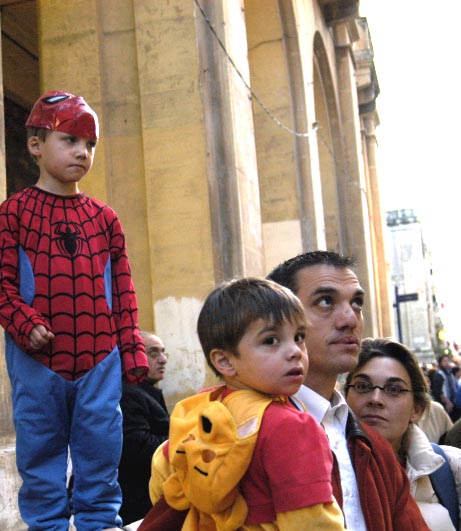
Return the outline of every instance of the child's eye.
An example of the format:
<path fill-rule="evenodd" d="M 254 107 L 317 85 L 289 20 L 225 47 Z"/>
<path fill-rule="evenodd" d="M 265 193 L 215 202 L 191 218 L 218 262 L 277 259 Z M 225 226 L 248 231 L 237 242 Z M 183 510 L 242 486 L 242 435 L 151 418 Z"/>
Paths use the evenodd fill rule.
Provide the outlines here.
<path fill-rule="evenodd" d="M 267 345 L 274 345 L 278 343 L 278 341 L 276 337 L 272 336 L 265 339 L 264 339 L 263 343 Z"/>
<path fill-rule="evenodd" d="M 295 341 L 296 343 L 300 343 L 305 341 L 306 335 L 305 333 L 299 333 L 295 335 Z"/>
<path fill-rule="evenodd" d="M 88 149 L 92 150 L 95 149 L 96 145 L 96 142 L 92 141 L 89 141 L 87 144 Z"/>

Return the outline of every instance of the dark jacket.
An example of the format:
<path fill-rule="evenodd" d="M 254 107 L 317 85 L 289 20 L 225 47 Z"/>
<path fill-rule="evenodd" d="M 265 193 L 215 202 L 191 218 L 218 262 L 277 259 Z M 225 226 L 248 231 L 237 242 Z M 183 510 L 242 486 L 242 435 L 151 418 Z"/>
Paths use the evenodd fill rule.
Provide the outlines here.
<path fill-rule="evenodd" d="M 361 505 L 368 531 L 430 531 L 423 519 L 416 502 L 410 494 L 409 483 L 405 470 L 399 463 L 390 444 L 379 433 L 357 421 L 351 411 L 346 426 L 346 434 L 349 450 L 357 479 Z M 137 531 L 179 531 L 188 511 L 177 511 L 169 507 L 163 497 L 150 511 Z M 341 507 L 343 499 L 338 465 L 335 458 L 332 475 L 333 492 Z"/>
<path fill-rule="evenodd" d="M 122 391 L 121 407 L 123 416 L 123 445 L 121 461 L 119 467 L 119 482 L 122 490 L 123 502 L 121 507 L 120 514 L 125 524 L 131 523 L 144 517 L 152 506 L 149 495 L 148 485 L 151 473 L 151 459 L 158 446 L 168 438 L 169 424 L 169 415 L 163 397 L 162 391 L 146 381 L 138 385 L 123 384 Z"/>

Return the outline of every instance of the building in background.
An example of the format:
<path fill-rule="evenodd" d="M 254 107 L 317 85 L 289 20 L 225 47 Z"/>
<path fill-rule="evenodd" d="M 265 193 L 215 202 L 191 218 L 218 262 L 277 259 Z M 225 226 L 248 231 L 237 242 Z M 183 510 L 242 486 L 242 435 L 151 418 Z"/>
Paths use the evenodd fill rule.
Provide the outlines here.
<path fill-rule="evenodd" d="M 387 253 L 390 264 L 390 272 L 392 287 L 396 337 L 413 351 L 422 362 L 430 362 L 434 360 L 434 354 L 438 313 L 435 284 L 432 272 L 431 256 L 424 239 L 422 227 L 413 209 L 403 209 L 386 212 L 386 219 L 389 249 Z"/>
<path fill-rule="evenodd" d="M 196 320 L 204 297 L 220 281 L 238 276 L 266 274 L 275 264 L 298 253 L 316 249 L 334 250 L 357 257 L 359 278 L 368 295 L 364 313 L 367 335 L 392 335 L 393 326 L 376 157 L 377 98 L 379 90 L 367 20 L 359 12 L 359 0 L 47 0 L 0 0 L 4 120 L 1 124 L 0 200 L 34 180 L 34 169 L 26 153 L 23 123 L 34 101 L 44 90 L 59 89 L 83 95 L 100 116 L 100 138 L 91 174 L 82 181 L 82 190 L 114 207 L 123 223 L 140 309 L 140 326 L 160 334 L 171 354 L 163 391 L 168 405 L 215 381 L 207 367 L 196 334 Z M 14 473 L 14 435 L 8 391 L 0 394 L 0 529 L 18 531 L 21 524 L 11 505 L 18 481 Z M 9 389 L 5 366 L 0 365 L 0 389 Z"/>

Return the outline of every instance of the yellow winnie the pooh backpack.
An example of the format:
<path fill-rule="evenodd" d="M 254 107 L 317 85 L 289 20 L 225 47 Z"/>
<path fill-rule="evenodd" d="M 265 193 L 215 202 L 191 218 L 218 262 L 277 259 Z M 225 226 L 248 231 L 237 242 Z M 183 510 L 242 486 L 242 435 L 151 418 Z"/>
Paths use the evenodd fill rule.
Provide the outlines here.
<path fill-rule="evenodd" d="M 170 506 L 177 510 L 189 509 L 181 531 L 234 531 L 243 525 L 249 509 L 239 490 L 239 483 L 250 464 L 264 411 L 271 402 L 278 399 L 250 390 L 234 391 L 223 397 L 224 385 L 182 400 L 175 407 L 170 418 L 170 438 L 168 442 L 168 462 L 162 445 L 154 454 L 150 490 L 153 503 L 163 495 Z"/>

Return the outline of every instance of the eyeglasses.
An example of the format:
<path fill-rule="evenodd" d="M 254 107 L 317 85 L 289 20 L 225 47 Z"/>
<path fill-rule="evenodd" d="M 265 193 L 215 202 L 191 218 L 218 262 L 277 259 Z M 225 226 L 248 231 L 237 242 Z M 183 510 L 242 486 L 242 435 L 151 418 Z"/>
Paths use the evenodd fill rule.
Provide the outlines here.
<path fill-rule="evenodd" d="M 403 388 L 397 384 L 393 383 L 388 383 L 383 386 L 373 385 L 368 382 L 356 382 L 358 383 L 346 385 L 346 389 L 353 388 L 357 393 L 362 394 L 366 394 L 372 392 L 375 388 L 379 389 L 384 392 L 387 396 L 398 397 L 401 393 L 414 392 L 410 389 Z"/>

